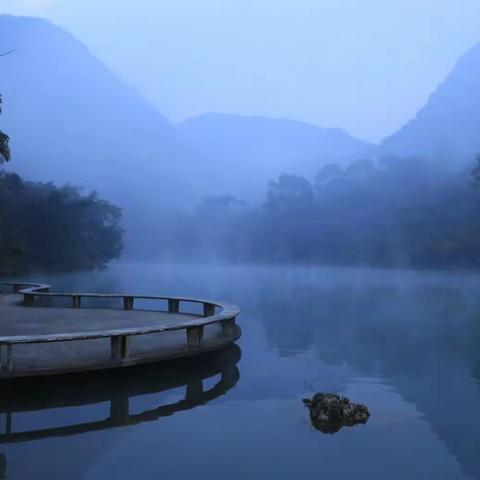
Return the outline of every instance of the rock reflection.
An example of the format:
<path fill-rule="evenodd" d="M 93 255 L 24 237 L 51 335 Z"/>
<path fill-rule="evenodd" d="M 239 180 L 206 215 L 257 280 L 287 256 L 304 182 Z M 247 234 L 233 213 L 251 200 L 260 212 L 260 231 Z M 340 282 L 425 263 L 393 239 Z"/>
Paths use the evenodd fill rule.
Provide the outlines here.
<path fill-rule="evenodd" d="M 151 421 L 202 405 L 221 396 L 236 385 L 240 377 L 239 371 L 236 365 L 241 357 L 241 350 L 236 344 L 223 350 L 194 359 L 166 363 L 87 374 L 29 379 L 19 379 L 3 382 L 2 395 L 0 399 L 0 415 L 4 416 L 4 428 L 0 435 L 0 444 L 30 441 L 53 437 L 67 436 L 117 427 L 129 426 Z M 15 431 L 15 415 L 20 413 L 98 404 L 103 402 L 109 402 L 109 415 L 105 419 L 76 423 L 75 409 L 68 411 L 70 425 Z M 180 387 L 185 387 L 185 394 L 183 398 L 173 403 L 167 403 L 139 413 L 131 413 L 130 404 L 132 398 L 172 391 Z M 0 477 L 5 476 L 6 464 L 5 456 L 0 454 Z M 219 375 L 220 379 L 212 387 L 204 388 L 204 381 Z"/>

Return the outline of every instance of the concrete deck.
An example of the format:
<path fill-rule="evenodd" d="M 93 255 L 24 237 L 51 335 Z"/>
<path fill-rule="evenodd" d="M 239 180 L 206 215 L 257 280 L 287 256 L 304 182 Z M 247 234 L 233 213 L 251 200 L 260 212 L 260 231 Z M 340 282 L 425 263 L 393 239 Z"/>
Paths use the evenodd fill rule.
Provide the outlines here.
<path fill-rule="evenodd" d="M 194 355 L 221 348 L 233 343 L 240 335 L 240 330 L 236 325 L 228 335 L 219 323 L 211 323 L 203 327 L 203 340 L 201 346 L 193 346 L 186 343 L 186 329 L 136 335 L 129 335 L 129 350 L 128 357 L 119 361 L 112 358 L 111 337 L 57 342 L 14 344 L 12 350 L 12 360 L 13 368 L 0 370 L 0 378 L 73 372 L 126 366 Z M 193 320 L 203 319 L 202 315 L 141 310 L 130 310 L 103 308 L 70 308 L 39 306 L 22 306 L 23 297 L 19 294 L 9 294 L 0 296 L 0 344 L 2 337 L 69 334 L 94 332 L 121 329 L 140 329 L 163 326 L 176 328 Z"/>

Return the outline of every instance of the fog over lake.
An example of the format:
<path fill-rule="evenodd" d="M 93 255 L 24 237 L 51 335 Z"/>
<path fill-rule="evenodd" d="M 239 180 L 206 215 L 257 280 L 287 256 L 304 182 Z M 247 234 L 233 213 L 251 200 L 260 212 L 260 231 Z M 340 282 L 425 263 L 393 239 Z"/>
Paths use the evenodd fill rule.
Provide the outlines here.
<path fill-rule="evenodd" d="M 480 276 L 471 273 L 242 265 L 183 265 L 119 263 L 105 270 L 42 277 L 59 290 L 123 291 L 172 294 L 180 290 L 185 295 L 234 300 L 243 306 L 239 324 L 245 332 L 240 342 L 239 380 L 224 395 L 188 409 L 144 423 L 95 432 L 79 433 L 2 446 L 11 478 L 31 478 L 40 467 L 46 478 L 129 478 L 133 476 L 183 478 L 199 471 L 210 473 L 203 478 L 290 478 L 319 472 L 328 478 L 360 478 L 391 478 L 480 478 L 476 446 L 480 438 L 480 415 L 476 407 L 480 399 L 480 358 L 478 353 Z M 316 391 L 337 391 L 368 405 L 372 415 L 366 425 L 343 429 L 335 435 L 325 435 L 313 429 L 301 399 Z M 13 414 L 15 430 L 24 431 L 99 421 L 108 416 L 108 403 Z M 185 386 L 130 398 L 130 410 L 138 413 L 183 399 Z M 155 377 L 161 385 L 164 366 L 150 366 L 148 383 L 155 392 Z M 204 381 L 204 389 L 213 386 L 219 376 Z"/>

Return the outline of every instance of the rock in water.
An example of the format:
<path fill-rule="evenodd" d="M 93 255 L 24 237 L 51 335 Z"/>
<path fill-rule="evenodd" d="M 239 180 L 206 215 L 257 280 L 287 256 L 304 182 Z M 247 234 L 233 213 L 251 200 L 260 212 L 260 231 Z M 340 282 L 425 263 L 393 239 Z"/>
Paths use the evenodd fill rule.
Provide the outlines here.
<path fill-rule="evenodd" d="M 352 403 L 349 399 L 340 395 L 333 393 L 317 393 L 310 399 L 304 399 L 303 402 L 309 408 L 312 425 L 317 429 L 325 433 L 336 433 L 344 426 L 352 426 L 366 423 L 370 415 L 368 409 L 365 405 Z"/>

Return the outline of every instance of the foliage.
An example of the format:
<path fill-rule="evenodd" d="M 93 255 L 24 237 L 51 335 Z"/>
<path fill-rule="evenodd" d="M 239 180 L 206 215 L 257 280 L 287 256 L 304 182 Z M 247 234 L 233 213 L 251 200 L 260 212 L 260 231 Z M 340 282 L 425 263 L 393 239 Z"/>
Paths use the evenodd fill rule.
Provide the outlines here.
<path fill-rule="evenodd" d="M 413 159 L 388 158 L 378 162 L 361 160 L 344 167 L 337 165 L 324 165 L 312 184 L 304 178 L 292 175 L 283 175 L 276 181 L 270 182 L 264 204 L 258 207 L 233 209 L 228 205 L 223 206 L 219 222 L 218 208 L 198 213 L 187 221 L 194 239 L 203 238 L 209 232 L 208 241 L 211 251 L 222 252 L 223 258 L 257 261 L 288 261 L 330 264 L 366 264 L 379 266 L 436 267 L 458 266 L 467 268 L 480 265 L 480 197 L 478 185 L 480 181 L 480 166 L 457 173 L 442 171 L 434 163 Z"/>
<path fill-rule="evenodd" d="M 3 132 L 0 129 L 0 164 L 4 161 L 9 161 L 10 159 L 9 137 Z M 0 95 L 0 114 L 1 112 L 2 99 Z"/>
<path fill-rule="evenodd" d="M 17 175 L 0 172 L 0 272 L 10 273 L 36 269 L 72 269 L 89 268 L 101 266 L 111 259 L 119 257 L 122 249 L 122 231 L 119 224 L 121 214 L 118 208 L 101 199 L 94 193 L 87 195 L 81 195 L 78 189 L 68 186 L 59 188 L 50 183 L 46 184 L 22 181 Z"/>

